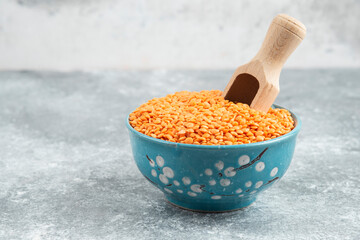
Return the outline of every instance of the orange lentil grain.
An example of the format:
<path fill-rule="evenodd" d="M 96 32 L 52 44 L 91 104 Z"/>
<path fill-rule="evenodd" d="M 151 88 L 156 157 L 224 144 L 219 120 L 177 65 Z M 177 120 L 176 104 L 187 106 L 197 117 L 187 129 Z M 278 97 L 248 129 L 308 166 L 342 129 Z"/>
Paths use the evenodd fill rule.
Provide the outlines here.
<path fill-rule="evenodd" d="M 191 144 L 212 145 L 227 145 L 253 143 L 272 139 L 290 132 L 294 127 L 294 122 L 289 112 L 284 109 L 271 109 L 266 113 L 252 109 L 246 104 L 230 102 L 221 97 L 222 92 L 217 90 L 194 92 L 183 91 L 160 98 L 155 98 L 142 105 L 129 115 L 129 124 L 137 131 L 152 137 L 168 141 Z"/>

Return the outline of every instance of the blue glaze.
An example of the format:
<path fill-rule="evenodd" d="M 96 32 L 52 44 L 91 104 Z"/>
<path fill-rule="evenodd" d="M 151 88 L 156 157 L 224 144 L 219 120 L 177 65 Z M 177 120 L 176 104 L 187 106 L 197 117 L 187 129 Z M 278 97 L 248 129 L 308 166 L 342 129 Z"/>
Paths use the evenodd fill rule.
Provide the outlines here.
<path fill-rule="evenodd" d="M 132 128 L 126 117 L 126 125 L 129 131 L 131 145 L 135 161 L 141 173 L 154 185 L 164 192 L 167 199 L 173 204 L 186 209 L 210 212 L 235 210 L 248 206 L 255 201 L 257 195 L 275 183 L 284 175 L 290 164 L 295 148 L 296 138 L 301 127 L 301 121 L 295 114 L 291 113 L 295 123 L 295 128 L 290 132 L 277 138 L 261 142 L 237 145 L 226 145 L 212 146 L 175 143 L 150 137 L 138 132 Z"/>

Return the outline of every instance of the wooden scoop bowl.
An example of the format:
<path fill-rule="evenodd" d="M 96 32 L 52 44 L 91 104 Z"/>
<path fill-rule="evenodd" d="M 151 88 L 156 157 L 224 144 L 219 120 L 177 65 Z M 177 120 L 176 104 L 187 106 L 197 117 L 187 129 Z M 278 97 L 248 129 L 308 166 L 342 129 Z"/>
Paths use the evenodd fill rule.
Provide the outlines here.
<path fill-rule="evenodd" d="M 248 63 L 237 68 L 230 80 L 223 93 L 224 98 L 231 101 L 246 103 L 252 108 L 260 111 L 267 112 L 275 100 L 279 92 L 279 78 L 281 70 L 286 60 L 301 42 L 304 38 L 306 34 L 306 28 L 301 22 L 291 17 L 284 14 L 278 14 L 273 20 L 268 30 L 264 41 L 257 55 Z"/>

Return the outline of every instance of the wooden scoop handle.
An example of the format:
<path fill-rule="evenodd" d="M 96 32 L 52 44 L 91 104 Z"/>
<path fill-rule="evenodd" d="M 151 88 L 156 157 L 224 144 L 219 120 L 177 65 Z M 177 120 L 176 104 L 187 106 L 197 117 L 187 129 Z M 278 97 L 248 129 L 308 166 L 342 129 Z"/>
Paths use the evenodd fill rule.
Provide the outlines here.
<path fill-rule="evenodd" d="M 287 59 L 296 48 L 301 42 L 304 38 L 306 34 L 306 29 L 304 25 L 299 21 L 294 18 L 289 16 L 285 14 L 278 14 L 273 20 L 269 28 L 264 41 L 259 51 L 252 61 L 260 60 L 264 66 L 267 70 L 280 72 L 282 67 Z"/>

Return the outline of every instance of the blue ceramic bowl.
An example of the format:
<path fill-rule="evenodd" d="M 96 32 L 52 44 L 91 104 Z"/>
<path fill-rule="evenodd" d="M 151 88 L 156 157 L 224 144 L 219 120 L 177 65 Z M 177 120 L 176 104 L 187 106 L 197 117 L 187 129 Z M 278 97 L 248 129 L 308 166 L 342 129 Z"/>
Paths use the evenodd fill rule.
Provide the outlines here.
<path fill-rule="evenodd" d="M 295 123 L 295 128 L 290 132 L 280 137 L 262 142 L 238 145 L 232 145 L 212 146 L 175 143 L 150 137 L 141 133 L 132 128 L 127 117 L 126 124 L 129 131 L 133 155 L 138 168 L 148 181 L 161 190 L 170 203 L 189 210 L 209 212 L 220 212 L 240 209 L 248 206 L 254 202 L 258 194 L 268 188 L 276 182 L 284 175 L 290 164 L 295 148 L 296 139 L 301 126 L 301 121 L 295 114 L 291 113 Z"/>

